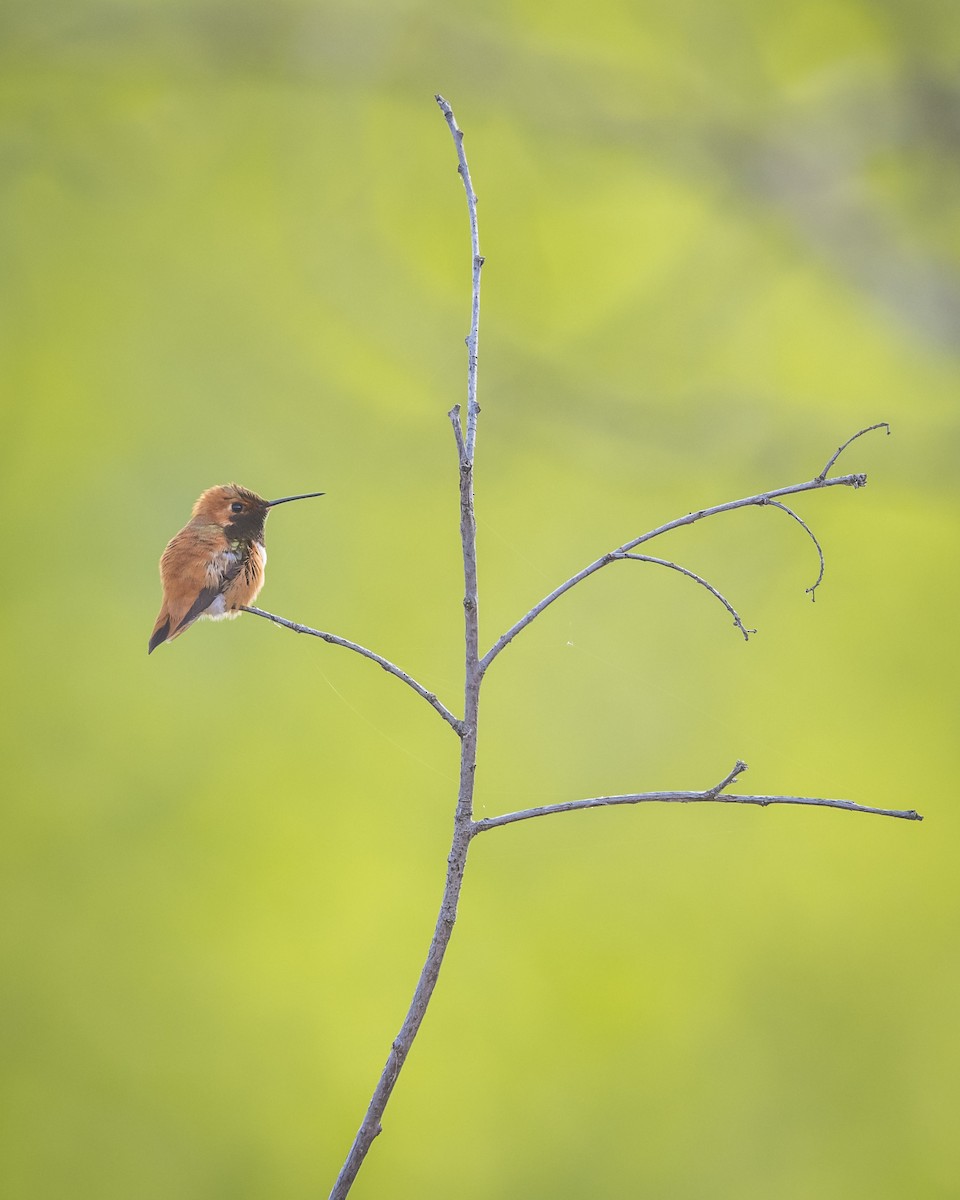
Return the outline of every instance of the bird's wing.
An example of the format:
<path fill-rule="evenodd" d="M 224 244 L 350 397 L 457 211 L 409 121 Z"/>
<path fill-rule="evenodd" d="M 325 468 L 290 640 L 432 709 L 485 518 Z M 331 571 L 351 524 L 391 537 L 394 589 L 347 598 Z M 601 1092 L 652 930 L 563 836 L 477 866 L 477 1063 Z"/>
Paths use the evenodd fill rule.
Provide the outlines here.
<path fill-rule="evenodd" d="M 241 570 L 243 558 L 230 548 L 217 549 L 216 541 L 223 541 L 218 530 L 216 540 L 211 537 L 209 546 L 195 535 L 188 537 L 178 534 L 167 547 L 161 559 L 161 570 L 167 601 L 167 613 L 169 620 L 168 637 L 172 638 L 183 632 L 209 608 Z"/>
<path fill-rule="evenodd" d="M 215 587 L 204 587 L 197 595 L 193 603 L 183 616 L 173 625 L 171 637 L 175 636 L 183 631 L 209 609 L 223 589 Z"/>

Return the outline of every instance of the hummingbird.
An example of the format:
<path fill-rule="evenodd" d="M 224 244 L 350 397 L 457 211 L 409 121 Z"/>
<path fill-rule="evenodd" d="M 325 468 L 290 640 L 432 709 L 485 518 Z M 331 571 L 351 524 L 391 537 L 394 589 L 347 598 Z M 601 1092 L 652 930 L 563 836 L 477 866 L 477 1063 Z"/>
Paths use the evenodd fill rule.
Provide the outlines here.
<path fill-rule="evenodd" d="M 307 493 L 268 501 L 245 488 L 233 483 L 205 489 L 194 505 L 191 520 L 168 543 L 159 562 L 163 594 L 162 605 L 149 641 L 148 654 L 165 641 L 173 641 L 201 617 L 216 619 L 237 617 L 242 606 L 252 604 L 262 588 L 267 557 L 264 542 L 264 526 L 271 507 L 296 500 L 317 497 L 325 493 Z"/>

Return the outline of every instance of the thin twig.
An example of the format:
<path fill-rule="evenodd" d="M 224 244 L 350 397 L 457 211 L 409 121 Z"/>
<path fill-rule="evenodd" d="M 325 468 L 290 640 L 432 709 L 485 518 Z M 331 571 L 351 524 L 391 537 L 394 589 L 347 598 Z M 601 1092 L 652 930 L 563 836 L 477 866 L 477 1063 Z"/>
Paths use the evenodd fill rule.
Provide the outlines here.
<path fill-rule="evenodd" d="M 888 437 L 891 433 L 889 422 L 879 422 L 864 428 L 860 430 L 849 438 L 834 452 L 817 478 L 820 483 L 824 481 L 830 469 L 847 447 L 859 438 L 872 431 L 882 428 L 886 429 Z"/>
<path fill-rule="evenodd" d="M 316 629 L 287 619 L 253 606 L 241 606 L 241 610 L 266 619 L 297 633 L 310 635 L 329 643 L 351 650 L 375 662 L 385 670 L 405 683 L 430 704 L 456 732 L 458 736 L 462 736 L 462 722 L 451 713 L 436 696 L 406 672 L 379 654 L 361 645 L 334 634 Z"/>
<path fill-rule="evenodd" d="M 718 599 L 733 617 L 735 626 L 741 633 L 745 640 L 749 640 L 749 634 L 758 632 L 754 629 L 748 629 L 744 626 L 738 613 L 722 594 L 704 578 L 672 561 L 655 557 L 630 553 L 614 556 L 619 559 L 650 563 L 667 567 L 680 573 L 696 582 Z"/>
<path fill-rule="evenodd" d="M 466 447 L 460 417 L 460 405 L 457 404 L 449 411 L 448 416 L 452 425 L 457 445 L 459 459 L 462 464 L 468 462 Z"/>
<path fill-rule="evenodd" d="M 738 759 L 734 766 L 723 779 L 716 784 L 709 792 L 715 795 L 723 791 L 737 778 L 748 769 L 748 765 L 743 761 Z"/>
<path fill-rule="evenodd" d="M 778 508 L 786 513 L 804 529 L 812 541 L 817 551 L 819 558 L 819 572 L 814 584 L 805 589 L 805 594 L 811 595 L 811 600 L 815 601 L 815 594 L 823 579 L 825 570 L 825 561 L 822 548 L 816 536 L 804 520 L 790 507 L 776 500 L 771 500 L 767 502 L 769 506 Z"/>
<path fill-rule="evenodd" d="M 665 791 L 602 796 L 535 807 L 473 822 L 473 835 L 538 817 L 579 810 L 646 803 L 735 803 L 765 807 L 773 805 L 789 805 L 823 807 L 922 822 L 922 816 L 914 810 L 894 810 L 860 805 L 848 800 L 776 795 L 745 795 L 729 793 L 724 790 L 746 769 L 746 764 L 740 761 L 720 783 L 702 791 Z"/>
<path fill-rule="evenodd" d="M 466 341 L 468 352 L 467 419 L 466 439 L 466 456 L 471 465 L 474 460 L 477 423 L 479 408 L 477 401 L 477 385 L 480 299 L 480 276 L 485 260 L 480 252 L 479 233 L 477 214 L 477 197 L 474 191 L 463 143 L 463 131 L 458 127 L 451 105 L 438 93 L 435 98 L 446 120 L 454 140 L 458 156 L 458 171 L 462 179 L 467 201 L 470 225 L 472 265 L 472 294 L 470 331 Z"/>
<path fill-rule="evenodd" d="M 735 803 L 765 807 L 778 804 L 832 808 L 867 814 L 872 814 L 913 821 L 922 821 L 922 816 L 914 810 L 893 810 L 860 805 L 848 800 L 790 796 L 720 794 L 686 791 L 665 791 L 597 797 L 537 807 L 506 814 L 502 816 L 482 819 L 474 823 L 474 834 L 537 817 L 578 810 L 623 805 L 633 805 L 650 802 L 667 803 Z"/>
<path fill-rule="evenodd" d="M 865 474 L 850 474 L 826 479 L 817 478 L 695 511 L 666 523 L 627 542 L 618 548 L 605 554 L 557 587 L 530 610 L 498 639 L 480 661 L 481 668 L 484 672 L 501 651 L 524 629 L 550 605 L 581 582 L 635 548 L 675 529 L 690 525 L 709 517 L 747 507 L 767 505 L 781 497 L 836 486 L 845 486 L 859 489 L 866 485 L 867 479 Z"/>

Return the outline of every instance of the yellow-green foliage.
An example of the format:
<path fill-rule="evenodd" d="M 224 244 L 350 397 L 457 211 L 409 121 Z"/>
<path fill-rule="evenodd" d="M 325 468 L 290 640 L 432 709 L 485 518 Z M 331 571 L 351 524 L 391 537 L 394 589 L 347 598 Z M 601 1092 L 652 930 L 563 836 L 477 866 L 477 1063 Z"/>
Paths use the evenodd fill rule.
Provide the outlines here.
<path fill-rule="evenodd" d="M 855 443 L 839 468 L 869 472 L 867 491 L 832 490 L 796 501 L 823 541 L 828 569 L 815 606 L 803 594 L 818 565 L 803 531 L 776 510 L 736 512 L 657 545 L 717 585 L 760 633 L 746 646 L 719 605 L 685 578 L 634 562 L 611 567 L 548 611 L 494 665 L 483 698 L 477 814 L 608 792 L 708 786 L 746 758 L 745 790 L 830 795 L 926 812 L 923 826 L 826 811 L 646 807 L 566 815 L 486 834 L 474 847 L 457 930 L 434 1003 L 354 1194 L 359 1198 L 934 1200 L 955 1195 L 960 971 L 957 871 L 957 480 L 960 328 L 957 13 L 939 0 L 495 2 L 23 0 L 0 16 L 3 638 L 0 1192 L 17 1200 L 299 1200 L 327 1194 L 404 1012 L 436 917 L 455 796 L 457 738 L 415 694 L 357 656 L 255 620 L 203 624 L 147 660 L 160 552 L 204 487 L 234 479 L 268 496 L 324 489 L 323 501 L 283 508 L 270 521 L 265 608 L 375 647 L 459 708 L 462 652 L 455 449 L 445 412 L 464 397 L 469 293 L 467 218 L 452 146 L 432 93 L 443 91 L 466 132 L 485 250 L 477 484 L 483 648 L 544 594 L 604 550 L 685 511 L 814 476 L 841 440 L 875 420 L 894 428 Z"/>

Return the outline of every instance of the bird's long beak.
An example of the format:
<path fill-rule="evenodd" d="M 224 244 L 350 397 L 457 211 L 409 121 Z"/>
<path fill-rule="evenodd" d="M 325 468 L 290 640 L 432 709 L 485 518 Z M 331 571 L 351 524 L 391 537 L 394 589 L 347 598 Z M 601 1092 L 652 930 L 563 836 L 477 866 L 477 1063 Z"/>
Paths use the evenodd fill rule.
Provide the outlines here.
<path fill-rule="evenodd" d="M 312 498 L 325 495 L 325 493 L 306 493 L 308 494 L 295 495 L 282 498 L 267 502 L 266 507 L 271 507 L 288 502 L 308 498 Z"/>

